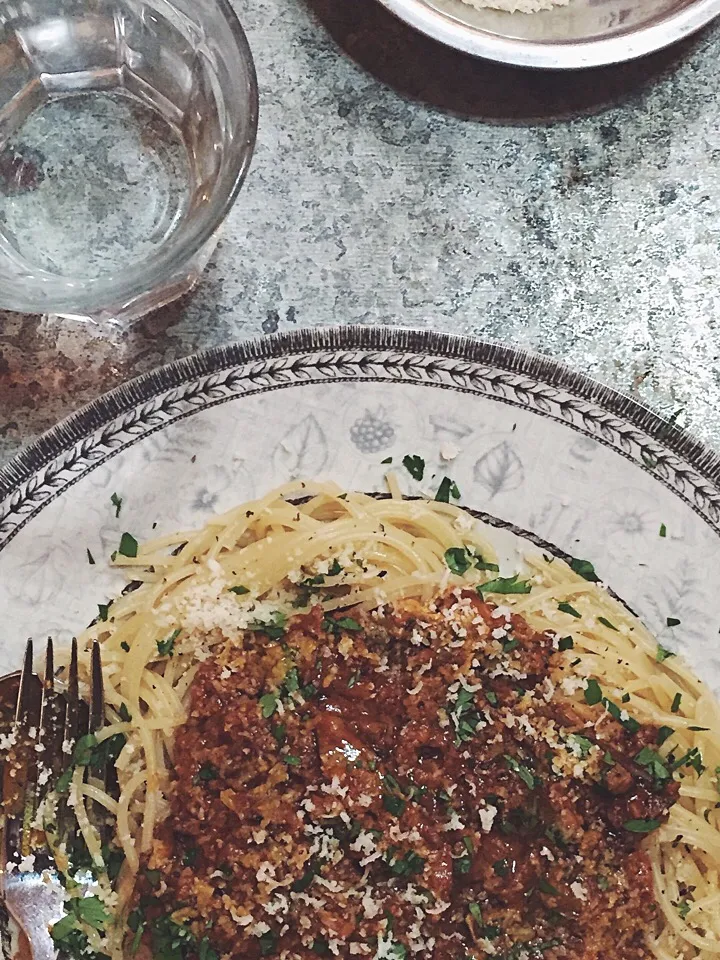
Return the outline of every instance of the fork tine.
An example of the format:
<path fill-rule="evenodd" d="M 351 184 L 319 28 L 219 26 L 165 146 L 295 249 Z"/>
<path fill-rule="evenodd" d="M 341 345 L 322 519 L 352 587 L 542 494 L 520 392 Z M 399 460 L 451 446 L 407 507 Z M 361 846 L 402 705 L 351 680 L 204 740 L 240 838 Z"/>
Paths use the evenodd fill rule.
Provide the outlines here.
<path fill-rule="evenodd" d="M 34 763 L 34 743 L 30 735 L 33 726 L 39 723 L 40 695 L 38 679 L 33 673 L 33 641 L 28 639 L 19 685 L 12 736 L 13 743 L 5 767 L 3 781 L 3 806 L 7 817 L 16 817 L 22 814 L 25 798 L 25 793 Z"/>
<path fill-rule="evenodd" d="M 104 724 L 105 717 L 104 694 L 100 650 L 100 645 L 96 639 L 92 645 L 91 658 L 91 687 L 89 732 L 94 732 Z"/>
<path fill-rule="evenodd" d="M 34 814 L 34 804 L 36 780 L 36 738 L 40 721 L 42 694 L 42 685 L 33 671 L 33 645 L 30 639 L 27 646 L 21 675 L 13 729 L 13 743 L 3 770 L 3 810 L 5 817 L 3 842 L 4 846 L 2 867 L 11 860 L 16 862 L 30 851 L 30 827 Z"/>
<path fill-rule="evenodd" d="M 67 704 L 64 740 L 70 745 L 74 744 L 78 734 L 78 707 L 79 701 L 77 640 L 73 637 L 72 642 L 66 698 Z M 66 754 L 65 766 L 69 761 L 69 755 Z"/>
<path fill-rule="evenodd" d="M 26 646 L 26 650 L 21 675 L 19 692 L 15 716 L 16 725 L 21 725 L 27 721 L 29 715 L 31 703 L 31 689 L 33 678 L 33 644 L 32 639 L 29 639 Z"/>
<path fill-rule="evenodd" d="M 55 678 L 54 673 L 54 651 L 52 638 L 48 637 L 46 648 L 46 656 L 43 685 L 45 691 L 53 691 Z"/>
<path fill-rule="evenodd" d="M 64 732 L 66 709 L 64 698 L 55 690 L 54 653 L 52 639 L 48 638 L 46 650 L 45 667 L 43 682 L 43 694 L 38 748 L 38 777 L 37 802 L 41 801 L 62 771 L 63 766 L 62 743 Z"/>

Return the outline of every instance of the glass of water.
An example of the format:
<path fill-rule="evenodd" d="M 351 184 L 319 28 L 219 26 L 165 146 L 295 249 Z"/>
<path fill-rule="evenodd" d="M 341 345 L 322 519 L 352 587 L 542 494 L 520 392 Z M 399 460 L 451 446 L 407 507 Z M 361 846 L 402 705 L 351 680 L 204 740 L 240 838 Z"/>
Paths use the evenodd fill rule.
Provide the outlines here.
<path fill-rule="evenodd" d="M 243 30 L 227 0 L 0 0 L 0 308 L 104 320 L 130 320 L 190 290 L 214 249 L 217 232 L 237 196 L 250 163 L 257 127 L 257 84 L 251 53 Z"/>

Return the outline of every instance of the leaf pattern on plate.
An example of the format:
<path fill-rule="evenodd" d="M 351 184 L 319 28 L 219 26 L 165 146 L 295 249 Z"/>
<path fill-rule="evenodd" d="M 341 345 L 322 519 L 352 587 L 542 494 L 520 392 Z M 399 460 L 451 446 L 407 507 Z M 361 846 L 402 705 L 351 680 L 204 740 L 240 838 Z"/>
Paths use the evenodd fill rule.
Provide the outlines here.
<path fill-rule="evenodd" d="M 454 440 L 461 440 L 467 437 L 473 432 L 473 428 L 462 422 L 448 415 L 431 415 L 429 419 L 435 436 L 438 440 L 444 440 L 451 438 Z"/>
<path fill-rule="evenodd" d="M 501 492 L 507 492 L 517 489 L 524 483 L 524 468 L 522 462 L 512 446 L 506 441 L 502 441 L 487 452 L 476 463 L 474 469 L 474 479 L 489 491 L 492 497 Z"/>
<path fill-rule="evenodd" d="M 328 460 L 328 446 L 326 437 L 314 414 L 310 413 L 286 432 L 276 448 L 273 456 L 274 468 L 294 479 L 301 476 L 313 477 L 323 470 Z"/>
<path fill-rule="evenodd" d="M 662 577 L 658 582 L 659 592 L 647 594 L 643 599 L 643 613 L 647 622 L 657 635 L 658 639 L 671 638 L 676 639 L 676 644 L 684 642 L 691 636 L 703 640 L 703 632 L 698 625 L 703 623 L 703 601 L 696 576 L 691 568 L 682 565 L 673 569 L 671 574 Z M 668 627 L 667 617 L 676 618 L 681 622 L 674 627 Z"/>

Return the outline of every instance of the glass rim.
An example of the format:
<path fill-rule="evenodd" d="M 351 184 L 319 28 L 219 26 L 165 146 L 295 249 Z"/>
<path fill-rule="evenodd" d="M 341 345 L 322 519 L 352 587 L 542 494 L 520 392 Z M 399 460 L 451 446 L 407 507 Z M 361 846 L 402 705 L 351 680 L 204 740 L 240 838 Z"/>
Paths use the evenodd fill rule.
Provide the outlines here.
<path fill-rule="evenodd" d="M 237 14 L 228 0 L 212 0 L 224 18 L 232 34 L 233 40 L 247 71 L 247 114 L 244 139 L 238 142 L 225 180 L 232 181 L 228 189 L 223 187 L 220 199 L 207 208 L 207 216 L 201 216 L 187 233 L 169 238 L 151 257 L 122 268 L 115 277 L 101 276 L 93 278 L 40 276 L 29 282 L 22 276 L 0 278 L 0 309 L 28 313 L 63 313 L 80 315 L 104 312 L 108 309 L 121 308 L 150 293 L 165 279 L 169 280 L 189 264 L 225 221 L 235 202 L 248 173 L 256 142 L 259 111 L 259 90 L 254 60 L 247 36 Z"/>

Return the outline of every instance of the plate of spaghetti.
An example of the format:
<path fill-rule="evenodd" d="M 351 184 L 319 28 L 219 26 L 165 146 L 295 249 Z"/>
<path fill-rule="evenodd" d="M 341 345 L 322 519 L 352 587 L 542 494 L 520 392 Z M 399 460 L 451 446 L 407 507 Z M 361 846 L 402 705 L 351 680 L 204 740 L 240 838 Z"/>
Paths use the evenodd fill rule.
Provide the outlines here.
<path fill-rule="evenodd" d="M 64 908 L 50 932 L 61 954 L 72 957 L 231 960 L 242 957 L 474 960 L 707 960 L 720 954 L 720 733 L 717 587 L 720 464 L 711 452 L 643 407 L 544 360 L 488 344 L 401 331 L 352 329 L 298 334 L 199 355 L 131 383 L 67 420 L 0 472 L 0 608 L 5 613 L 1 669 L 17 670 L 27 638 L 77 644 L 85 683 L 94 641 L 102 648 L 106 725 L 63 748 L 72 761 L 33 814 L 67 890 Z M 58 834 L 59 810 L 73 819 L 70 843 Z M 112 767 L 112 778 L 98 778 L 99 761 Z"/>

